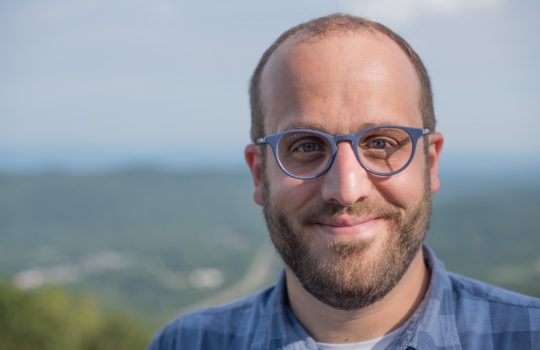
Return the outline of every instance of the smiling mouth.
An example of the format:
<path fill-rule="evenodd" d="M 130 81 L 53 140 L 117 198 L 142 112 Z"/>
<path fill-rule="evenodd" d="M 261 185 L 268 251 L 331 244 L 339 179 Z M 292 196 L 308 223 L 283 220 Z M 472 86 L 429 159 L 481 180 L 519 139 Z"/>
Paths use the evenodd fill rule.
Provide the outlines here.
<path fill-rule="evenodd" d="M 347 217 L 342 217 L 324 220 L 316 224 L 326 235 L 333 237 L 341 237 L 354 236 L 360 238 L 369 238 L 375 236 L 375 227 L 382 219 L 378 217 L 357 217 L 349 216 Z"/>

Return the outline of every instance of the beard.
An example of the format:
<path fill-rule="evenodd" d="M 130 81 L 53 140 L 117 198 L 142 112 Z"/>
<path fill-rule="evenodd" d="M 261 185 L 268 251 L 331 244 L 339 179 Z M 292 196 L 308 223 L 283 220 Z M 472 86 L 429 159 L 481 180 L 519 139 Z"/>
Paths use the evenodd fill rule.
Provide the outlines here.
<path fill-rule="evenodd" d="M 369 202 L 365 200 L 346 207 L 331 202 L 320 202 L 306 209 L 302 215 L 289 216 L 271 201 L 267 179 L 263 178 L 264 214 L 272 242 L 284 262 L 295 275 L 306 290 L 320 301 L 334 308 L 345 310 L 361 309 L 380 300 L 394 288 L 403 276 L 421 247 L 429 226 L 432 205 L 429 174 L 427 172 L 424 185 L 424 191 L 421 201 L 411 208 L 403 209 L 386 202 Z M 357 216 L 374 216 L 387 223 L 388 231 L 378 250 L 373 240 L 348 242 L 332 240 L 322 244 L 316 244 L 322 241 L 311 235 L 306 228 L 316 224 L 325 218 L 335 218 L 345 214 Z"/>

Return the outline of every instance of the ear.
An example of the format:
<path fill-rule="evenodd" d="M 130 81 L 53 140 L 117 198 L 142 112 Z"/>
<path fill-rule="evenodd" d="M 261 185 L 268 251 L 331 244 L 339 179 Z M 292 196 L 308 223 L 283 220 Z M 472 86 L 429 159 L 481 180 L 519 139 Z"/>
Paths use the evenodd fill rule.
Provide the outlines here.
<path fill-rule="evenodd" d="M 440 187 L 439 170 L 438 172 L 439 165 L 439 161 L 444 141 L 444 138 L 442 134 L 437 132 L 434 132 L 428 136 L 429 140 L 428 153 L 430 170 L 431 182 L 431 190 L 433 194 L 438 191 Z"/>
<path fill-rule="evenodd" d="M 249 168 L 251 173 L 254 186 L 253 198 L 255 202 L 259 205 L 263 206 L 263 192 L 262 171 L 263 171 L 261 163 L 262 160 L 260 154 L 260 147 L 254 144 L 249 144 L 251 145 L 246 146 L 244 154 L 246 162 Z"/>

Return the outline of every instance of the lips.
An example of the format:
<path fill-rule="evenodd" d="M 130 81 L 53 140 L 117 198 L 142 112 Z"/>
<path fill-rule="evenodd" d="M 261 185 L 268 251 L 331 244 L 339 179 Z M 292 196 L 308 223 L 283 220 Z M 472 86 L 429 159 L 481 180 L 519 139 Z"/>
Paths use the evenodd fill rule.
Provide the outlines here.
<path fill-rule="evenodd" d="M 345 216 L 341 216 L 337 218 L 324 219 L 319 222 L 319 224 L 324 225 L 338 227 L 350 227 L 360 225 L 379 218 L 371 216 L 367 217 Z"/>
<path fill-rule="evenodd" d="M 321 220 L 316 225 L 326 234 L 332 236 L 364 236 L 366 237 L 374 235 L 373 228 L 380 220 L 379 217 L 370 216 L 366 217 L 346 216 L 341 216 L 337 218 L 329 218 Z"/>

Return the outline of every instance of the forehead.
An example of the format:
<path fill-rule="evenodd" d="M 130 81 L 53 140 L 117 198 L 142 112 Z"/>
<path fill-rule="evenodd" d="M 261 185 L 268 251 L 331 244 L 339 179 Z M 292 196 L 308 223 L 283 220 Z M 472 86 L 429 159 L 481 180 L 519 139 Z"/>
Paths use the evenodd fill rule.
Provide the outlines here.
<path fill-rule="evenodd" d="M 282 44 L 267 63 L 262 75 L 260 89 L 265 117 L 265 132 L 268 134 L 296 127 L 316 127 L 332 133 L 351 133 L 366 124 L 386 124 L 391 123 L 417 127 L 422 126 L 419 104 L 420 98 L 420 84 L 413 65 L 398 45 L 383 34 L 364 31 L 360 32 L 333 34 L 323 38 L 309 39 L 294 36 Z"/>

